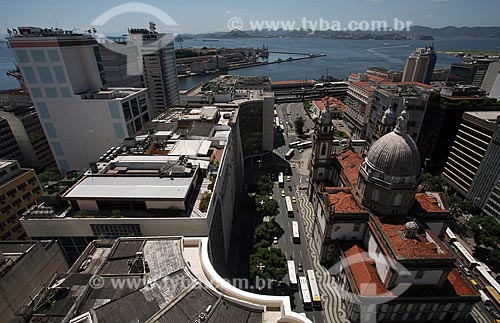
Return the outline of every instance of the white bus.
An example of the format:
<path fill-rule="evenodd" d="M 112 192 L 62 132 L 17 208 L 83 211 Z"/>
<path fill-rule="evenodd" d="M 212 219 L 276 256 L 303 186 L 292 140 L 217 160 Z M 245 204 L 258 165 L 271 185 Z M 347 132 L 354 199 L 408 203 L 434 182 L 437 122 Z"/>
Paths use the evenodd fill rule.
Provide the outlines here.
<path fill-rule="evenodd" d="M 285 159 L 289 160 L 293 157 L 294 153 L 294 149 L 293 148 L 289 150 L 285 155 Z"/>
<path fill-rule="evenodd" d="M 296 274 L 295 263 L 293 260 L 288 260 L 290 261 L 287 261 L 288 270 L 290 285 L 291 288 L 296 288 L 297 286 L 297 278 Z"/>
<path fill-rule="evenodd" d="M 299 229 L 298 222 L 296 221 L 292 221 L 292 229 L 293 237 L 292 235 L 293 240 L 295 243 L 299 243 L 300 241 Z"/>
<path fill-rule="evenodd" d="M 465 262 L 467 266 L 472 267 L 478 266 L 480 264 L 479 263 L 468 251 L 460 242 L 456 241 L 453 244 L 460 258 Z"/>
<path fill-rule="evenodd" d="M 286 196 L 285 199 L 287 211 L 287 213 L 289 217 L 293 217 L 294 216 L 294 212 L 292 203 L 291 198 L 290 196 Z"/>
<path fill-rule="evenodd" d="M 276 116 L 275 119 L 275 124 L 276 130 L 279 130 L 280 126 L 280 122 L 279 117 Z"/>
<path fill-rule="evenodd" d="M 450 243 L 456 242 L 457 238 L 453 231 L 448 227 L 446 230 L 445 235 L 445 239 Z"/>
<path fill-rule="evenodd" d="M 299 141 L 297 141 L 289 143 L 289 147 L 292 148 L 296 147 L 301 143 L 300 139 Z"/>
<path fill-rule="evenodd" d="M 312 147 L 312 141 L 304 141 L 297 145 L 298 150 L 299 149 L 303 149 L 307 148 Z"/>
<path fill-rule="evenodd" d="M 284 186 L 284 176 L 282 172 L 280 172 L 278 176 L 278 179 L 279 187 L 283 188 Z"/>
<path fill-rule="evenodd" d="M 354 146 L 363 146 L 367 145 L 367 141 L 365 140 L 351 140 L 351 145 Z"/>
<path fill-rule="evenodd" d="M 308 286 L 307 278 L 304 276 L 300 276 L 299 279 L 301 295 L 304 308 L 311 308 L 312 306 L 312 304 Z"/>
<path fill-rule="evenodd" d="M 314 270 L 308 270 L 306 271 L 312 298 L 313 304 L 317 306 L 321 306 L 321 299 L 314 272 Z"/>

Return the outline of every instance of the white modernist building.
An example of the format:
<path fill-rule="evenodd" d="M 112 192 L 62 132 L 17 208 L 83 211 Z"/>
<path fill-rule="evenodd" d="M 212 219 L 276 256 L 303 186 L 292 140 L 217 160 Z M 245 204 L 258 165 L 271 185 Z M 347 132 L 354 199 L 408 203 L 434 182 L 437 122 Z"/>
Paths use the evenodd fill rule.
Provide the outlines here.
<path fill-rule="evenodd" d="M 150 119 L 151 112 L 146 89 L 138 88 L 104 88 L 106 82 L 97 43 L 91 35 L 74 34 L 57 29 L 49 30 L 31 27 L 20 27 L 17 35 L 9 37 L 9 42 L 13 50 L 14 56 L 23 76 L 59 169 L 64 172 L 73 169 L 87 168 L 89 162 L 96 159 L 111 146 L 119 145 L 124 138 L 132 136 Z"/>

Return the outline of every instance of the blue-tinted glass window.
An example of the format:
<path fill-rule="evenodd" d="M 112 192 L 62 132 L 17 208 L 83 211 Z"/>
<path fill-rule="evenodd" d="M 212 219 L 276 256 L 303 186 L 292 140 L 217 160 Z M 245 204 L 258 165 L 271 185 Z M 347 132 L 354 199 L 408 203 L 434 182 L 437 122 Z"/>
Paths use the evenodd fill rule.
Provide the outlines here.
<path fill-rule="evenodd" d="M 52 123 L 48 122 L 46 122 L 45 125 L 46 133 L 49 138 L 57 138 L 57 134 L 55 129 Z"/>
<path fill-rule="evenodd" d="M 43 50 L 32 50 L 31 53 L 32 57 L 34 62 L 46 62 L 46 58 L 45 54 Z"/>
<path fill-rule="evenodd" d="M 44 102 L 35 102 L 35 104 L 38 110 L 39 116 L 42 118 L 49 119 L 50 117 L 50 115 L 46 105 Z"/>
<path fill-rule="evenodd" d="M 68 87 L 61 87 L 60 89 L 62 97 L 69 98 L 67 97 L 71 97 L 71 95 L 70 91 Z"/>
<path fill-rule="evenodd" d="M 123 129 L 123 125 L 119 123 L 115 123 L 113 124 L 114 126 L 115 134 L 117 138 L 121 139 L 125 137 L 124 131 Z"/>
<path fill-rule="evenodd" d="M 18 49 L 14 52 L 16 52 L 17 56 L 19 62 L 24 63 L 30 62 L 30 60 L 28 54 L 26 50 Z"/>
<path fill-rule="evenodd" d="M 60 157 L 64 156 L 64 152 L 62 146 L 59 142 L 52 141 L 51 144 L 54 151 L 55 155 Z"/>
<path fill-rule="evenodd" d="M 32 67 L 24 67 L 23 69 L 22 67 L 23 73 L 24 79 L 25 79 L 27 83 L 34 84 L 32 83 L 37 83 L 37 80 L 34 71 Z"/>
<path fill-rule="evenodd" d="M 31 88 L 31 91 L 34 98 L 41 98 L 43 97 L 40 88 Z"/>
<path fill-rule="evenodd" d="M 43 66 L 39 67 L 37 67 L 37 69 L 40 79 L 42 83 L 54 83 L 53 80 L 49 67 Z"/>
<path fill-rule="evenodd" d="M 50 61 L 53 62 L 59 62 L 60 60 L 59 54 L 57 50 L 49 50 L 47 51 Z"/>
<path fill-rule="evenodd" d="M 48 88 L 44 88 L 45 93 L 47 98 L 57 98 L 58 96 L 57 89 L 52 87 Z"/>
<path fill-rule="evenodd" d="M 108 106 L 112 119 L 120 119 L 121 117 L 120 112 L 118 108 L 118 103 L 114 101 L 110 101 L 112 102 L 108 102 Z"/>
<path fill-rule="evenodd" d="M 58 165 L 59 163 L 60 169 L 64 172 L 65 172 L 69 170 L 69 165 L 67 161 L 65 160 L 58 160 Z"/>
<path fill-rule="evenodd" d="M 54 69 L 54 73 L 58 82 L 61 83 L 65 83 L 66 81 L 66 79 L 63 68 L 60 66 L 56 66 L 52 69 Z"/>

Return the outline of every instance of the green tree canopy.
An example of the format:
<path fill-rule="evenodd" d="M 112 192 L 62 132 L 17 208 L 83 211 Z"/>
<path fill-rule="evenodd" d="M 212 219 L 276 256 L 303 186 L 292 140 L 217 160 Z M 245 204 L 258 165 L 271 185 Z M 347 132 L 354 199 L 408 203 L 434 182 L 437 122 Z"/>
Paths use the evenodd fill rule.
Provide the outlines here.
<path fill-rule="evenodd" d="M 299 136 L 304 134 L 304 130 L 305 120 L 301 117 L 303 116 L 300 116 L 294 120 L 294 123 L 295 131 Z"/>
<path fill-rule="evenodd" d="M 286 257 L 280 249 L 274 248 L 260 248 L 250 256 L 250 277 L 252 281 L 257 277 L 268 279 L 272 279 L 278 281 L 280 281 L 287 272 L 286 261 Z M 261 264 L 265 266 L 261 272 L 257 265 Z"/>
<path fill-rule="evenodd" d="M 273 184 L 268 176 L 262 176 L 258 182 L 257 183 L 257 194 L 260 195 L 270 195 L 272 192 L 273 188 Z"/>
<path fill-rule="evenodd" d="M 255 199 L 256 203 L 256 211 L 259 217 L 270 216 L 274 216 L 278 213 L 279 205 L 277 201 L 273 199 L 270 199 L 269 196 L 265 195 L 257 195 Z"/>

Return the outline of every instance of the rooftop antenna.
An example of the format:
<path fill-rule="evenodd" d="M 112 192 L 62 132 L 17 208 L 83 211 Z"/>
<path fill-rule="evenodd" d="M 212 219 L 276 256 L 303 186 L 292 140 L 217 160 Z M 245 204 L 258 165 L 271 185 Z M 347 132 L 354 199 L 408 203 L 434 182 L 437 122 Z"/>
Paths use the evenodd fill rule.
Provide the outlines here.
<path fill-rule="evenodd" d="M 59 27 L 59 23 L 57 19 L 55 12 L 53 15 L 55 19 L 56 25 L 56 27 Z"/>

